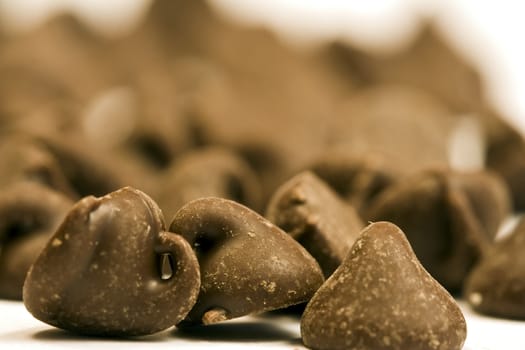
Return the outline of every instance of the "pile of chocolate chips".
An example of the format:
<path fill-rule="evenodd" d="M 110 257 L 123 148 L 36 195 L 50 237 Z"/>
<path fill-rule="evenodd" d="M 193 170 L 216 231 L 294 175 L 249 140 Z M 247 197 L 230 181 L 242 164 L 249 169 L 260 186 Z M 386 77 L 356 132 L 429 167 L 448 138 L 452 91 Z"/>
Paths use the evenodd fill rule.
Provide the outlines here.
<path fill-rule="evenodd" d="M 230 23 L 215 14 L 204 1 L 156 0 L 139 27 L 119 40 L 102 37 L 68 14 L 57 16 L 35 31 L 14 37 L 0 32 L 0 297 L 21 300 L 37 319 L 70 331 L 88 335 L 127 336 L 151 334 L 173 326 L 186 329 L 300 304 L 302 342 L 313 349 L 461 349 L 466 336 L 466 323 L 452 295 L 463 296 L 480 313 L 525 320 L 525 221 L 508 238 L 496 240 L 497 229 L 508 216 L 525 208 L 525 140 L 484 99 L 480 76 L 444 42 L 431 22 L 425 23 L 414 43 L 400 53 L 378 56 L 338 42 L 304 53 L 288 48 L 268 31 Z M 479 154 L 487 163 L 477 170 L 459 171 L 450 166 L 450 141 L 467 116 L 478 126 Z"/>

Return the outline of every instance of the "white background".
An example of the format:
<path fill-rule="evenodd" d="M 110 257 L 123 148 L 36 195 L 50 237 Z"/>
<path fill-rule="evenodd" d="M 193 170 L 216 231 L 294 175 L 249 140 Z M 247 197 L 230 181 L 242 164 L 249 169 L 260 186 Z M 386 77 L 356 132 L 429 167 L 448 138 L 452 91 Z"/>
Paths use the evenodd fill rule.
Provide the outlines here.
<path fill-rule="evenodd" d="M 112 350 L 127 349 L 186 349 L 205 350 L 211 347 L 215 350 L 230 349 L 274 349 L 293 350 L 306 349 L 301 345 L 298 319 L 284 316 L 248 317 L 230 321 L 213 326 L 203 327 L 199 333 L 191 335 L 179 334 L 173 329 L 151 336 L 135 339 L 108 339 L 77 336 L 41 323 L 32 317 L 19 302 L 0 301 L 0 349 L 90 349 L 95 348 Z M 523 334 L 525 327 L 525 322 L 513 321 L 485 317 L 474 314 L 464 303 L 460 303 L 467 321 L 468 331 L 467 339 L 463 350 L 525 350 L 525 338 Z"/>
<path fill-rule="evenodd" d="M 376 0 L 372 1 L 336 0 L 213 0 L 214 4 L 233 19 L 251 23 L 266 24 L 278 30 L 284 39 L 298 45 L 312 45 L 328 38 L 346 38 L 357 44 L 376 50 L 395 50 L 407 44 L 416 33 L 422 16 L 434 16 L 443 31 L 468 60 L 482 71 L 486 81 L 489 96 L 500 109 L 515 125 L 525 130 L 525 27 L 524 12 L 520 1 L 428 0 Z M 218 334 L 227 334 L 228 340 L 216 334 L 209 337 L 201 335 L 193 339 L 177 337 L 173 331 L 163 332 L 144 341 L 118 341 L 77 337 L 52 328 L 32 318 L 18 302 L 0 301 L 0 349 L 30 348 L 34 349 L 77 348 L 138 348 L 205 349 L 211 345 L 216 349 L 252 349 L 260 348 L 301 349 L 298 321 L 286 318 L 247 318 L 216 330 Z M 13 30 L 25 30 L 40 22 L 50 13 L 66 7 L 80 13 L 89 22 L 116 36 L 134 25 L 150 0 L 90 0 L 0 0 L 0 24 Z M 480 350 L 525 349 L 525 322 L 501 320 L 475 315 L 462 303 L 468 326 L 467 350 Z"/>

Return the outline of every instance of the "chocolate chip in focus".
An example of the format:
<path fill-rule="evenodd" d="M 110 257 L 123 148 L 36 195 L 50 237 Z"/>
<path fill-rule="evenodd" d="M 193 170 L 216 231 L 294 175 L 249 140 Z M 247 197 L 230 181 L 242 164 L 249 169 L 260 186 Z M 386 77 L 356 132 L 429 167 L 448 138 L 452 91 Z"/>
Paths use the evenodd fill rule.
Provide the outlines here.
<path fill-rule="evenodd" d="M 324 280 L 322 272 L 314 258 L 291 237 L 267 220 L 251 210 L 235 202 L 225 199 L 210 197 L 195 200 L 187 204 L 178 211 L 170 226 L 170 231 L 180 234 L 194 247 L 200 264 L 202 281 L 200 293 L 196 304 L 187 317 L 179 326 L 185 326 L 214 323 L 242 316 L 286 307 L 308 301 Z"/>
<path fill-rule="evenodd" d="M 317 260 L 323 271 L 325 278 L 329 276 L 340 264 L 357 238 L 364 225 L 353 208 L 342 200 L 320 179 L 310 171 L 299 174 L 289 180 L 276 191 L 269 204 L 266 217 L 290 235 L 296 240 Z"/>
<path fill-rule="evenodd" d="M 151 199 L 140 191 L 127 187 L 100 198 L 87 197 L 75 204 L 28 273 L 24 286 L 24 305 L 37 319 L 60 328 L 79 333 L 108 336 L 134 336 L 151 334 L 170 327 L 182 320 L 193 306 L 198 294 L 200 283 L 199 265 L 191 247 L 182 237 L 164 230 L 164 224 L 161 211 Z"/>
<path fill-rule="evenodd" d="M 380 222 L 369 225 L 363 232 L 342 264 L 317 292 L 308 304 L 301 320 L 301 332 L 304 344 L 308 347 L 316 350 L 359 349 L 407 349 L 434 350 L 438 349 L 457 350 L 461 349 L 466 337 L 466 325 L 465 320 L 458 306 L 448 292 L 426 272 L 417 259 L 402 231 L 396 226 L 387 222 Z"/>

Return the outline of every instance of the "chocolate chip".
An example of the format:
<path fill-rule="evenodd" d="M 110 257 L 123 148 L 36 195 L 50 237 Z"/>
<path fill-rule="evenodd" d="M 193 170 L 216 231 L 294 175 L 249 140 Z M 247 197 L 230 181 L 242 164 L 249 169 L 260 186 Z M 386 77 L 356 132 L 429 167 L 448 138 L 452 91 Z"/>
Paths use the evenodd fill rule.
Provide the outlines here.
<path fill-rule="evenodd" d="M 100 198 L 86 197 L 75 205 L 30 270 L 24 285 L 24 302 L 26 307 L 37 319 L 60 328 L 84 334 L 123 336 L 150 334 L 168 328 L 183 319 L 195 303 L 200 284 L 198 261 L 190 246 L 182 237 L 164 230 L 164 222 L 160 210 L 150 198 L 140 191 L 127 187 Z M 169 272 L 163 262 L 169 254 Z"/>
<path fill-rule="evenodd" d="M 481 313 L 500 317 L 521 319 L 525 319 L 525 261 L 523 253 L 525 246 L 525 220 L 521 219 L 514 231 L 510 235 L 495 243 L 467 278 L 464 293 L 466 299 L 475 310 Z"/>
<path fill-rule="evenodd" d="M 296 242 L 288 235 L 270 222 L 244 206 L 229 200 L 211 197 L 196 200 L 187 204 L 178 211 L 171 224 L 170 231 L 180 234 L 194 247 L 200 264 L 202 281 L 200 293 L 196 304 L 181 326 L 197 324 L 208 324 L 246 315 L 285 307 L 307 301 L 324 280 L 321 270 L 315 260 Z"/>
<path fill-rule="evenodd" d="M 461 349 L 466 337 L 466 325 L 465 320 L 458 306 L 448 292 L 428 274 L 418 261 L 403 233 L 397 226 L 387 222 L 380 222 L 369 225 L 363 232 L 342 264 L 317 292 L 308 304 L 301 320 L 301 332 L 304 344 L 310 348 L 319 350 L 356 349 L 438 349 L 457 350 Z"/>
<path fill-rule="evenodd" d="M 117 171 L 114 165 L 104 155 L 98 154 L 94 154 L 90 149 L 83 147 L 82 142 L 73 142 L 56 135 L 51 138 L 45 138 L 41 141 L 45 146 L 57 160 L 59 165 L 69 182 L 77 193 L 81 196 L 93 195 L 100 196 L 118 189 L 125 183 L 130 182 L 125 180 L 132 177 L 132 176 Z"/>
<path fill-rule="evenodd" d="M 74 192 L 62 171 L 56 158 L 41 144 L 29 136 L 21 134 L 13 133 L 6 137 L 2 137 L 0 144 L 0 188 L 4 188 L 15 182 L 27 180 L 42 184 L 56 190 L 64 193 L 70 196 L 74 196 Z"/>
<path fill-rule="evenodd" d="M 452 188 L 459 190 L 464 192 L 472 209 L 474 214 L 479 221 L 481 227 L 489 239 L 492 241 L 498 232 L 500 226 L 511 213 L 511 200 L 509 190 L 501 178 L 497 174 L 487 171 L 453 172 L 448 175 Z"/>
<path fill-rule="evenodd" d="M 431 93 L 460 113 L 476 111 L 482 100 L 482 87 L 479 73 L 451 47 L 440 32 L 435 23 L 430 21 L 425 23 L 415 39 L 405 50 L 388 54 L 374 54 L 360 50 L 345 44 L 332 45 L 325 53 L 325 59 L 329 60 L 340 75 L 362 87 L 384 84 L 397 84 L 411 86 Z"/>
<path fill-rule="evenodd" d="M 517 130 L 501 117 L 494 116 L 487 121 L 488 147 L 486 157 L 487 167 L 502 176 L 510 190 L 515 211 L 521 211 L 525 210 L 525 186 L 522 180 L 525 175 L 525 140 L 518 129 Z"/>
<path fill-rule="evenodd" d="M 61 194 L 39 184 L 30 182 L 19 182 L 0 192 L 0 297 L 21 300 L 23 283 L 30 266 L 36 259 L 47 242 L 63 219 L 73 203 L 66 197 Z"/>
<path fill-rule="evenodd" d="M 392 85 L 381 85 L 361 90 L 354 94 L 338 107 L 334 121 L 334 126 L 332 131 L 330 148 L 336 151 L 355 156 L 365 155 L 379 158 L 388 169 L 392 169 L 395 173 L 407 175 L 432 166 L 439 166 L 448 164 L 448 138 L 455 125 L 456 119 L 451 113 L 448 108 L 433 96 L 423 91 L 404 86 Z"/>
<path fill-rule="evenodd" d="M 212 147 L 189 152 L 180 158 L 168 169 L 162 175 L 159 198 L 159 202 L 163 211 L 167 216 L 171 217 L 185 204 L 195 199 L 212 196 L 230 199 L 256 210 L 261 207 L 261 191 L 257 176 L 243 159 L 227 149 L 216 147 Z"/>
<path fill-rule="evenodd" d="M 340 199 L 324 182 L 311 172 L 304 172 L 295 176 L 280 187 L 270 201 L 266 217 L 289 234 L 296 240 L 317 260 L 323 271 L 325 278 L 329 276 L 340 264 L 357 238 L 362 228 L 363 224 L 353 208 Z"/>
<path fill-rule="evenodd" d="M 372 221 L 387 220 L 399 225 L 406 234 L 420 261 L 430 274 L 449 290 L 453 292 L 459 291 L 467 274 L 478 259 L 490 241 L 474 211 L 465 192 L 451 185 L 447 172 L 435 170 L 420 173 L 408 178 L 384 191 L 370 207 L 366 219 Z"/>
<path fill-rule="evenodd" d="M 378 195 L 385 189 L 396 181 L 399 176 L 393 169 L 389 169 L 385 161 L 379 157 L 360 155 L 352 155 L 345 152 L 331 152 L 323 155 L 308 167 L 313 172 L 328 184 L 342 197 L 355 207 L 359 213 L 364 213 L 374 198 Z"/>

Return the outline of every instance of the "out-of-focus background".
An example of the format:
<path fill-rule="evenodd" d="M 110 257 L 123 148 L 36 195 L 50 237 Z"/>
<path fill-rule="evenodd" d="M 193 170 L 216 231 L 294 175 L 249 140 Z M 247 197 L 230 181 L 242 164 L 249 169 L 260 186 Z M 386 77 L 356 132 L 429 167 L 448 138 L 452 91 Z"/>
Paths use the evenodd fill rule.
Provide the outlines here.
<path fill-rule="evenodd" d="M 505 0 L 500 1 L 448 0 L 381 0 L 370 2 L 347 0 L 310 1 L 298 0 L 280 1 L 276 0 L 210 0 L 209 2 L 226 16 L 238 22 L 267 26 L 275 30 L 282 39 L 294 45 L 307 48 L 329 39 L 340 38 L 350 41 L 353 45 L 375 51 L 390 52 L 400 50 L 409 43 L 417 33 L 423 18 L 433 17 L 439 29 L 453 46 L 474 66 L 482 72 L 488 99 L 518 128 L 525 131 L 525 46 L 522 41 L 525 27 L 521 2 Z M 112 36 L 120 36 L 134 27 L 150 4 L 152 0 L 90 0 L 0 0 L 0 24 L 8 30 L 18 32 L 28 31 L 53 14 L 69 9 L 84 19 L 93 28 Z"/>

